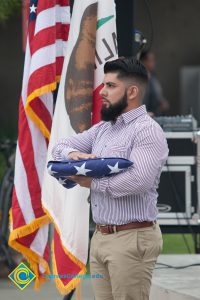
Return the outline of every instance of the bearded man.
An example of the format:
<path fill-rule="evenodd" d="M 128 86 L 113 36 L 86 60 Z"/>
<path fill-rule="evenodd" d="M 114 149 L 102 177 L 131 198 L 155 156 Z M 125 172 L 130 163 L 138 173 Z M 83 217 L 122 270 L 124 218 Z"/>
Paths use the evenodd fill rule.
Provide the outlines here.
<path fill-rule="evenodd" d="M 162 235 L 158 224 L 156 220 L 158 212 L 157 205 L 157 190 L 161 172 L 168 155 L 168 148 L 165 136 L 161 128 L 147 113 L 146 108 L 142 103 L 148 81 L 147 71 L 140 61 L 133 58 L 121 58 L 105 64 L 103 86 L 100 92 L 102 99 L 102 108 L 101 113 L 102 121 L 89 129 L 70 138 L 59 141 L 54 147 L 52 153 L 54 159 L 59 160 L 70 159 L 75 160 L 99 157 L 121 157 L 133 161 L 133 166 L 125 171 L 114 176 L 99 178 L 95 178 L 83 176 L 71 176 L 70 179 L 91 190 L 91 206 L 93 219 L 96 224 L 96 229 L 91 241 L 90 258 L 90 265 L 91 275 L 102 274 L 101 278 L 92 278 L 92 282 L 96 300 L 149 300 L 152 273 L 158 256 L 162 248 Z"/>

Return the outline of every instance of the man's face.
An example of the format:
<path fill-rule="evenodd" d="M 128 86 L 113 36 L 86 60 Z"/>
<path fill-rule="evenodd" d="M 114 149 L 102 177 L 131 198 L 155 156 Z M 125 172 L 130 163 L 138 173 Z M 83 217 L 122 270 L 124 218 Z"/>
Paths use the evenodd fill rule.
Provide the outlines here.
<path fill-rule="evenodd" d="M 117 74 L 115 73 L 106 73 L 104 77 L 103 83 L 103 87 L 100 92 L 100 94 L 102 98 L 102 105 L 101 114 L 102 120 L 107 121 L 112 121 L 116 120 L 117 117 L 123 113 L 125 109 L 128 105 L 127 98 L 126 86 L 125 86 L 124 82 L 117 78 Z"/>

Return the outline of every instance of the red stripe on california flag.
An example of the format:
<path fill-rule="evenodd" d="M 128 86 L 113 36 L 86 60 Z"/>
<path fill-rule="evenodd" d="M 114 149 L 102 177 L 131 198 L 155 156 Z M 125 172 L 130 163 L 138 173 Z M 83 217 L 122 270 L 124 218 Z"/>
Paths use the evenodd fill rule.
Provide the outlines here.
<path fill-rule="evenodd" d="M 63 7 L 71 5 L 69 4 L 69 0 L 52 0 L 50 1 L 38 1 L 37 13 L 38 15 L 41 11 L 54 7 L 56 5 L 58 5 L 62 7 L 63 5 Z"/>
<path fill-rule="evenodd" d="M 102 88 L 102 84 L 100 85 L 94 90 L 93 95 L 93 108 L 92 119 L 92 123 L 93 125 L 101 121 L 101 117 L 100 113 L 102 105 L 102 99 L 100 95 L 99 94 L 99 93 Z"/>
<path fill-rule="evenodd" d="M 66 274 L 66 269 L 69 275 L 78 275 L 81 270 L 79 266 L 70 259 L 68 255 L 64 252 L 59 235 L 56 230 L 55 228 L 54 231 L 54 249 L 56 264 L 57 270 L 57 274 Z M 71 278 L 60 278 L 60 279 L 64 285 L 66 285 L 72 280 L 74 280 Z"/>
<path fill-rule="evenodd" d="M 29 127 L 23 105 L 22 101 L 20 101 L 19 110 L 19 118 L 20 134 L 18 138 L 18 144 L 25 170 L 27 174 L 27 179 L 30 196 L 33 209 L 36 218 L 38 218 L 44 215 L 44 212 L 41 205 L 41 190 L 37 172 L 35 165 L 34 158 L 34 152 L 32 143 L 32 139 Z"/>
<path fill-rule="evenodd" d="M 34 98 L 30 103 L 30 105 L 33 110 L 36 114 L 43 122 L 45 126 L 48 130 L 50 133 L 51 129 L 52 119 L 51 115 L 48 110 L 44 104 L 40 99 L 41 98 Z"/>
<path fill-rule="evenodd" d="M 13 219 L 13 229 L 26 225 L 26 224 L 23 214 L 19 205 L 18 199 L 17 198 L 15 186 L 14 185 L 12 196 L 12 215 L 16 216 Z"/>
<path fill-rule="evenodd" d="M 34 44 L 33 41 L 30 45 L 31 49 L 31 55 L 32 55 L 38 50 L 49 45 L 55 44 L 55 40 L 59 40 L 67 41 L 69 32 L 69 24 L 56 23 L 56 26 L 49 27 L 42 30 L 37 33 L 34 37 Z"/>

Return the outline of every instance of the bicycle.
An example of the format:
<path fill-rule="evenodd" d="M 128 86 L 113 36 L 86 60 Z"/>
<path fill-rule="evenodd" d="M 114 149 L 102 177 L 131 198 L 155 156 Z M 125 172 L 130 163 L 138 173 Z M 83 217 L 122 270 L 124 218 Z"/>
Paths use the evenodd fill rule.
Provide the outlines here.
<path fill-rule="evenodd" d="M 11 207 L 12 203 L 12 193 L 14 182 L 14 172 L 15 156 L 16 142 L 11 141 L 7 140 L 0 142 L 0 151 L 3 155 L 5 159 L 6 165 L 6 169 L 0 184 L 0 262 L 6 263 L 7 266 L 10 272 L 14 269 L 17 265 L 12 256 L 12 249 L 8 246 L 9 230 L 9 211 Z"/>

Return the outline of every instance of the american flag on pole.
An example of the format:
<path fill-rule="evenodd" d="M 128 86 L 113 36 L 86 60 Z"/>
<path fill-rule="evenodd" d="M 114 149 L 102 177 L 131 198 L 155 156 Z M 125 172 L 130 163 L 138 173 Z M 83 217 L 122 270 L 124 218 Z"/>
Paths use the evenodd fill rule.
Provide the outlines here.
<path fill-rule="evenodd" d="M 24 255 L 36 275 L 36 288 L 44 279 L 44 274 L 49 274 L 49 269 L 48 262 L 49 258 L 48 235 L 48 223 L 51 221 L 42 208 L 41 195 L 41 188 L 44 170 L 46 167 L 46 160 L 48 143 L 50 136 L 54 103 L 53 98 L 53 91 L 55 90 L 60 79 L 69 31 L 70 13 L 69 0 L 30 0 L 30 10 L 23 79 L 21 96 L 19 106 L 19 125 L 18 140 L 16 154 L 15 173 L 11 217 L 10 221 L 11 229 L 9 240 L 9 245 Z"/>
<path fill-rule="evenodd" d="M 94 123 L 100 120 L 99 116 L 100 102 L 98 93 L 103 79 L 103 66 L 106 61 L 117 58 L 116 28 L 115 7 L 114 0 L 75 0 L 73 10 L 71 22 L 67 52 L 64 63 L 53 121 L 50 141 L 48 149 L 47 162 L 52 159 L 51 154 L 52 148 L 59 139 L 68 137 L 81 132 L 90 127 L 92 123 L 92 114 Z M 53 273 L 56 277 L 55 279 L 57 287 L 62 294 L 68 293 L 78 285 L 80 281 L 80 277 L 86 273 L 86 266 L 88 254 L 89 214 L 89 205 L 87 201 L 89 190 L 81 187 L 78 185 L 69 190 L 65 188 L 49 175 L 46 168 L 42 189 L 42 199 L 43 207 L 54 223 L 55 227 L 54 233 L 53 252 Z"/>

